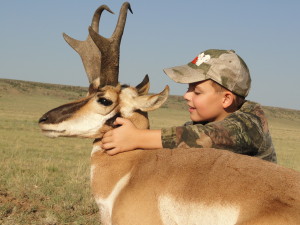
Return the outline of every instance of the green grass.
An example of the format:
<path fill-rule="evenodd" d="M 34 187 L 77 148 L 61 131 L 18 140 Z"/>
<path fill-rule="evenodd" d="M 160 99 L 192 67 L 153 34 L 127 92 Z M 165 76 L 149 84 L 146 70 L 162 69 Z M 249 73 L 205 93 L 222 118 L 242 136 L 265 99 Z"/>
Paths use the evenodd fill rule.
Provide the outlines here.
<path fill-rule="evenodd" d="M 91 193 L 89 181 L 90 155 L 92 140 L 69 138 L 50 139 L 42 135 L 37 124 L 39 117 L 48 110 L 84 95 L 86 90 L 84 88 L 16 81 L 0 79 L 0 165 L 1 169 L 0 178 L 0 224 L 14 225 L 27 224 L 99 224 L 98 210 Z M 266 107 L 266 112 L 269 118 L 270 129 L 280 164 L 300 171 L 300 111 Z M 175 96 L 171 96 L 164 107 L 150 113 L 150 122 L 152 128 L 181 125 L 188 120 L 188 115 L 184 107 L 184 102 Z"/>

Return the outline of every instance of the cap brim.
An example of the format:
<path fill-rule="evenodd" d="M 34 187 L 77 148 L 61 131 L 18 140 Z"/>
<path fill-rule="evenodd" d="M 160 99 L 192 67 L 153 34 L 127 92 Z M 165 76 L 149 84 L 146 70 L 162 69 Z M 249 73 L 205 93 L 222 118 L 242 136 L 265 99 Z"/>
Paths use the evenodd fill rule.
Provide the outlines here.
<path fill-rule="evenodd" d="M 182 65 L 184 66 L 179 66 L 163 69 L 163 70 L 165 73 L 167 75 L 173 80 L 178 83 L 192 83 L 207 80 L 206 76 L 199 71 L 196 70 L 187 65 Z"/>

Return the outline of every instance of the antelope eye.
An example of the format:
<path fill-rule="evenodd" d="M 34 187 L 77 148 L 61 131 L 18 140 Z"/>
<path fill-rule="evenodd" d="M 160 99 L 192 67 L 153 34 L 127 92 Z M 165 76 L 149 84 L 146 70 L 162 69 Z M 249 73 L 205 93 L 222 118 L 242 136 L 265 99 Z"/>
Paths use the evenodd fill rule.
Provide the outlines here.
<path fill-rule="evenodd" d="M 113 102 L 111 100 L 104 98 L 100 98 L 96 101 L 105 106 L 109 106 L 112 105 Z"/>

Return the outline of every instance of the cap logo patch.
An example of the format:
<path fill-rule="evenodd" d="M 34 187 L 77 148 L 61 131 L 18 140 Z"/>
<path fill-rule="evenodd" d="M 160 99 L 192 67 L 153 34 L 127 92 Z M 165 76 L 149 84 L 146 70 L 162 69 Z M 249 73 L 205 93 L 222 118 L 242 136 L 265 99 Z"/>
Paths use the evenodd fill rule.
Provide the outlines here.
<path fill-rule="evenodd" d="M 203 63 L 205 63 L 209 61 L 211 57 L 210 55 L 206 55 L 203 53 L 199 54 L 192 62 L 194 64 L 198 66 L 199 66 Z"/>

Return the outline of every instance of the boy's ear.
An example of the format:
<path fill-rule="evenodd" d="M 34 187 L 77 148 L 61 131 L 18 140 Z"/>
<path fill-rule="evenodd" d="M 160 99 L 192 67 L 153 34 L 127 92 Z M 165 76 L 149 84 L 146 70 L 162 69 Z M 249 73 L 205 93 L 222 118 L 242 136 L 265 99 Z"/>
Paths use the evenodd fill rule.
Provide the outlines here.
<path fill-rule="evenodd" d="M 148 111 L 154 110 L 158 108 L 165 102 L 168 97 L 169 91 L 169 86 L 166 86 L 164 90 L 161 93 L 153 95 L 145 95 L 136 97 L 135 102 L 135 108 L 145 112 Z"/>
<path fill-rule="evenodd" d="M 229 91 L 225 91 L 227 92 L 224 92 L 223 100 L 222 105 L 223 103 L 223 108 L 226 109 L 233 105 L 234 99 L 235 97 L 233 93 Z"/>

